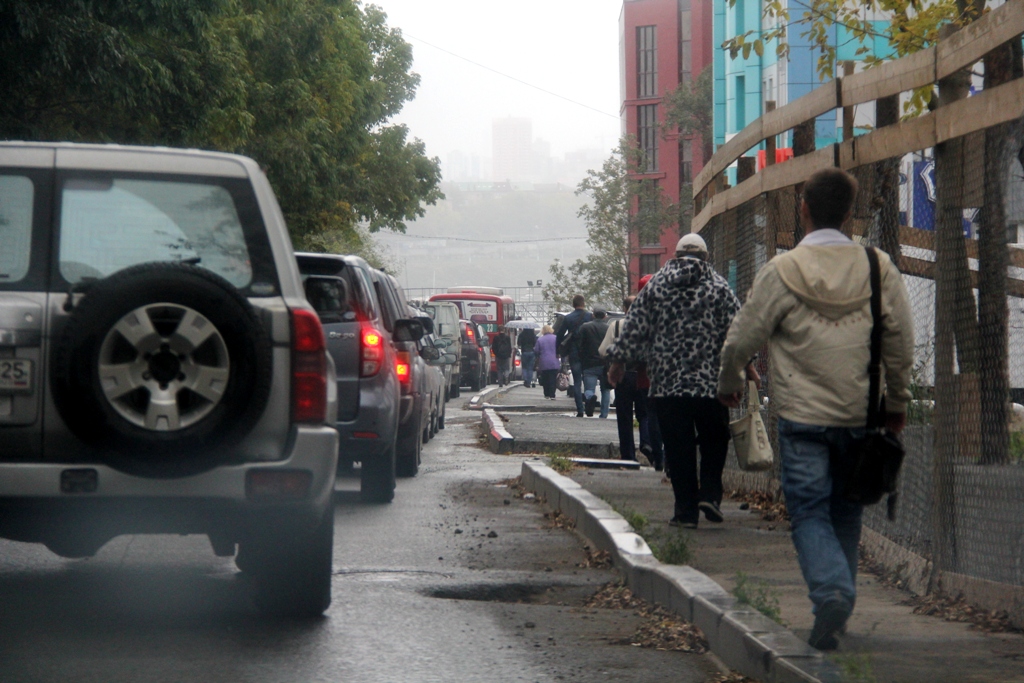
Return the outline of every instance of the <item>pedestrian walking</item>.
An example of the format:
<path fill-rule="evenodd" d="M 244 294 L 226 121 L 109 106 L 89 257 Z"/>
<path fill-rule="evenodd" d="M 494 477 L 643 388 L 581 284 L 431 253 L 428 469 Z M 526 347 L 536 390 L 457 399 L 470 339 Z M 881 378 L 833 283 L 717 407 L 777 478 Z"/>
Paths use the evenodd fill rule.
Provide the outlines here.
<path fill-rule="evenodd" d="M 526 328 L 520 332 L 518 339 L 518 343 L 521 353 L 521 363 L 524 386 L 532 388 L 534 383 L 535 345 L 537 341 L 536 331 L 532 328 Z"/>
<path fill-rule="evenodd" d="M 646 360 L 665 448 L 666 465 L 675 495 L 674 513 L 670 524 L 687 528 L 696 528 L 701 510 L 708 521 L 721 522 L 722 475 L 728 446 L 728 409 L 717 400 L 717 384 L 721 348 L 733 317 L 740 308 L 739 301 L 726 282 L 707 261 L 707 248 L 701 236 L 689 234 L 679 240 L 675 254 L 640 292 L 627 314 L 619 340 L 608 349 L 608 356 L 614 360 L 609 371 L 610 380 L 616 387 L 625 375 L 625 362 Z M 700 443 L 700 471 L 697 475 L 697 439 Z"/>
<path fill-rule="evenodd" d="M 494 354 L 498 371 L 498 385 L 503 386 L 509 382 L 513 349 L 511 341 L 504 326 L 499 326 L 498 331 L 492 342 L 492 351 Z"/>
<path fill-rule="evenodd" d="M 546 399 L 555 400 L 556 396 L 556 378 L 561 366 L 557 353 L 557 339 L 552 327 L 544 324 L 541 331 L 541 337 L 536 341 L 535 350 L 539 372 L 540 382 Z"/>
<path fill-rule="evenodd" d="M 646 364 L 640 364 L 637 373 L 637 386 L 638 396 L 645 404 L 646 419 L 638 417 L 640 437 L 639 449 L 649 460 L 657 471 L 665 470 L 666 462 L 664 456 L 663 442 L 657 415 L 656 400 L 649 392 L 650 386 L 650 380 L 646 370 Z M 647 274 L 640 278 L 638 285 L 638 291 L 643 289 L 652 278 L 652 274 Z"/>
<path fill-rule="evenodd" d="M 862 506 L 846 501 L 841 494 L 845 483 L 844 457 L 853 441 L 864 436 L 869 402 L 869 340 L 873 324 L 870 254 L 840 231 L 850 216 L 857 189 L 856 179 L 840 169 L 827 169 L 815 173 L 805 182 L 799 216 L 806 235 L 795 248 L 770 260 L 756 276 L 749 298 L 730 328 L 723 352 L 718 391 L 722 403 L 738 407 L 744 385 L 743 366 L 765 343 L 769 344 L 772 370 L 773 404 L 777 410 L 782 484 L 792 529 L 792 538 L 816 617 L 808 643 L 823 651 L 838 647 L 836 634 L 842 631 L 854 607 Z M 896 434 L 904 427 L 914 349 L 912 316 L 902 276 L 884 252 L 873 250 L 880 274 L 882 338 L 881 359 L 884 365 L 886 428 Z"/>
<path fill-rule="evenodd" d="M 615 387 L 615 402 L 620 454 L 620 459 L 636 461 L 636 442 L 634 438 L 634 413 L 640 429 L 641 445 L 647 445 L 647 455 L 656 469 L 661 470 L 659 463 L 654 462 L 649 444 L 649 422 L 647 412 L 646 398 L 647 388 L 639 388 L 639 372 L 643 371 L 643 362 L 631 362 L 626 365 L 624 376 Z M 604 357 L 609 347 L 616 342 L 621 334 L 623 319 L 619 318 L 609 323 L 607 332 L 599 350 Z M 622 301 L 623 311 L 627 314 L 636 296 L 629 296 Z"/>
<path fill-rule="evenodd" d="M 560 326 L 557 336 L 557 347 L 560 356 L 568 360 L 573 380 L 573 391 L 577 413 L 577 417 L 584 417 L 583 390 L 583 370 L 579 355 L 579 339 L 577 333 L 580 327 L 593 318 L 592 314 L 585 310 L 585 298 L 578 294 L 573 297 L 572 302 L 574 310 L 564 317 Z"/>
<path fill-rule="evenodd" d="M 605 359 L 600 352 L 600 347 L 606 335 L 609 326 L 606 309 L 597 305 L 593 309 L 593 320 L 585 323 L 579 328 L 580 350 L 580 361 L 583 371 L 585 414 L 592 417 L 597 404 L 597 387 L 601 388 L 601 407 L 599 418 L 606 419 L 609 415 L 611 387 L 607 382 Z"/>

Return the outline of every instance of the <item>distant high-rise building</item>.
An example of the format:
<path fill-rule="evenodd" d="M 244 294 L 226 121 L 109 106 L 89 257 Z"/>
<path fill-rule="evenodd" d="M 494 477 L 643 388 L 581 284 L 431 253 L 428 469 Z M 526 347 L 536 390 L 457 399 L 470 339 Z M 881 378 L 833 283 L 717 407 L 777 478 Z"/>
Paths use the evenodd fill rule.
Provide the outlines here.
<path fill-rule="evenodd" d="M 494 120 L 492 124 L 493 178 L 495 182 L 510 181 L 523 181 L 533 178 L 534 161 L 532 131 L 532 121 L 526 118 L 508 117 Z"/>

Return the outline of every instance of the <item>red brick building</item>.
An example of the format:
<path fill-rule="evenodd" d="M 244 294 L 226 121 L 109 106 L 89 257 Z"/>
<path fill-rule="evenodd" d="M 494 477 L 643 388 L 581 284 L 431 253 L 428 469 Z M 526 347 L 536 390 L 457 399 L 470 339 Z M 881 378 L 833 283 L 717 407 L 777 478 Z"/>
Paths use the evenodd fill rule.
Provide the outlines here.
<path fill-rule="evenodd" d="M 676 132 L 660 130 L 659 124 L 664 122 L 665 112 L 664 97 L 681 83 L 697 77 L 712 61 L 712 0 L 624 0 L 620 20 L 620 112 L 623 135 L 632 135 L 645 153 L 646 166 L 638 177 L 657 183 L 668 199 L 674 203 L 679 201 L 681 186 L 688 184 L 703 165 L 700 141 L 691 137 L 681 138 Z M 672 254 L 679 237 L 677 228 L 664 230 L 659 244 L 640 244 L 640 256 L 633 268 L 633 278 L 657 271 Z"/>

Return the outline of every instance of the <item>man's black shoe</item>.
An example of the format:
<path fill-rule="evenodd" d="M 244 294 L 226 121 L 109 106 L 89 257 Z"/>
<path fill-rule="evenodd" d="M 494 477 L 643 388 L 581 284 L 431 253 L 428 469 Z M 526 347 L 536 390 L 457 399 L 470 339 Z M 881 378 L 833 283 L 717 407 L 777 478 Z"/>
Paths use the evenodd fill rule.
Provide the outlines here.
<path fill-rule="evenodd" d="M 586 399 L 585 407 L 587 416 L 593 416 L 594 412 L 597 402 L 597 398 L 596 394 Z"/>
<path fill-rule="evenodd" d="M 680 517 L 676 516 L 669 521 L 669 525 L 674 527 L 688 529 L 697 529 L 699 524 L 695 521 L 687 521 Z"/>
<path fill-rule="evenodd" d="M 584 417 L 584 413 L 582 412 L 577 412 L 576 417 Z"/>
<path fill-rule="evenodd" d="M 724 517 L 717 503 L 709 501 L 701 501 L 698 506 L 701 511 L 703 511 L 706 519 L 711 522 L 720 523 L 724 521 Z"/>
<path fill-rule="evenodd" d="M 641 443 L 639 447 L 640 452 L 650 459 L 650 457 L 653 453 L 653 449 L 650 444 L 646 443 Z"/>
<path fill-rule="evenodd" d="M 835 635 L 843 629 L 852 611 L 852 606 L 844 599 L 838 598 L 824 603 L 817 611 L 814 624 L 808 642 L 810 646 L 823 651 L 836 649 L 839 645 Z"/>

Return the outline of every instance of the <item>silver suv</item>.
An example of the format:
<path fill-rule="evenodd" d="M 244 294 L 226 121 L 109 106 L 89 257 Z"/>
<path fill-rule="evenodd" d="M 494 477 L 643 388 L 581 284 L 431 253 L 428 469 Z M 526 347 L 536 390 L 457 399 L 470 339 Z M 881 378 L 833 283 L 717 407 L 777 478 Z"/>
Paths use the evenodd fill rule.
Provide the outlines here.
<path fill-rule="evenodd" d="M 269 614 L 318 615 L 330 605 L 334 514 L 332 504 L 338 446 L 331 410 L 334 384 L 320 321 L 306 300 L 283 218 L 267 179 L 252 160 L 238 156 L 161 148 L 35 143 L 0 143 L 0 537 L 41 543 L 65 558 L 90 556 L 115 535 L 143 533 L 206 534 L 216 555 L 231 556 L 251 580 L 257 605 Z"/>

